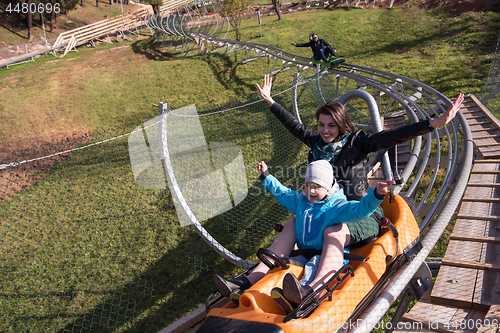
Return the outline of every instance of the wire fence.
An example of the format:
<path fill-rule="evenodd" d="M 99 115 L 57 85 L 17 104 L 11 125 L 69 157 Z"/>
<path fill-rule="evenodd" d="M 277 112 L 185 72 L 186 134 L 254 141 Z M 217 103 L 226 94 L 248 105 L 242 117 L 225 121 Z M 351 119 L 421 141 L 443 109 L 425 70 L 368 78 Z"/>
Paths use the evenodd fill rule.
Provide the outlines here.
<path fill-rule="evenodd" d="M 157 122 L 153 115 L 151 120 L 83 137 L 0 157 L 0 331 L 33 332 L 139 331 L 157 331 L 159 324 L 150 318 L 155 311 L 167 311 L 158 321 L 165 325 L 180 315 L 164 309 L 182 307 L 186 313 L 197 307 L 213 288 L 211 276 L 218 272 L 232 272 L 234 266 L 222 259 L 188 226 L 184 226 L 177 215 L 165 175 L 153 167 L 158 155 L 153 135 Z M 256 170 L 257 163 L 264 159 L 271 170 L 285 185 L 301 190 L 307 157 L 306 147 L 295 138 L 272 116 L 266 103 L 254 96 L 245 101 L 232 101 L 198 110 L 188 118 L 183 113 L 186 108 L 173 111 L 169 114 L 172 162 L 179 179 L 185 179 L 185 194 L 195 207 L 195 199 L 213 209 L 221 194 L 227 193 L 228 202 L 199 219 L 207 231 L 224 246 L 246 260 L 254 262 L 256 249 L 270 244 L 277 235 L 272 231 L 275 223 L 286 221 L 290 213 L 269 199 L 262 189 Z M 314 110 L 323 103 L 314 80 L 305 81 L 297 90 L 301 120 L 308 126 L 314 126 Z M 245 185 L 243 193 L 238 196 L 227 168 L 223 168 L 222 186 L 198 179 L 218 172 L 217 165 L 226 166 L 237 154 L 241 155 Z M 328 74 L 320 77 L 323 96 L 331 100 L 339 96 Z M 276 100 L 292 111 L 290 84 L 276 89 Z M 370 117 L 352 108 L 353 121 L 360 123 L 368 122 Z M 200 158 L 202 151 L 210 153 L 208 159 Z M 200 132 L 197 138 L 192 130 L 196 125 Z M 218 152 L 217 147 L 231 147 Z"/>
<path fill-rule="evenodd" d="M 500 35 L 499 37 L 493 58 L 488 76 L 483 87 L 480 92 L 478 96 L 481 102 L 486 105 L 492 110 L 500 110 L 500 45 Z"/>

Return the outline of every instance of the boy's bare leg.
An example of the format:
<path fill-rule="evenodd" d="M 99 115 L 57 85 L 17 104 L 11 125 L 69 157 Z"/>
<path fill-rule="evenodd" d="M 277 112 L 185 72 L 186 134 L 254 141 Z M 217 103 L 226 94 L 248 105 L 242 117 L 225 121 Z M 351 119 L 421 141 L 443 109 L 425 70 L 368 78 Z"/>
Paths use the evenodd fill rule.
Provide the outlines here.
<path fill-rule="evenodd" d="M 324 284 L 342 267 L 344 258 L 344 248 L 350 241 L 350 235 L 349 230 L 346 224 L 336 224 L 325 229 L 323 235 L 324 239 L 323 250 L 315 279 L 311 282 L 310 286 L 315 290 Z"/>
<path fill-rule="evenodd" d="M 286 223 L 282 231 L 277 238 L 270 247 L 269 250 L 275 253 L 279 257 L 287 257 L 291 252 L 296 242 L 295 233 L 295 218 L 290 218 Z M 269 270 L 267 266 L 261 262 L 247 277 L 252 285 L 261 279 Z M 271 262 L 275 262 L 273 260 L 269 258 Z"/>

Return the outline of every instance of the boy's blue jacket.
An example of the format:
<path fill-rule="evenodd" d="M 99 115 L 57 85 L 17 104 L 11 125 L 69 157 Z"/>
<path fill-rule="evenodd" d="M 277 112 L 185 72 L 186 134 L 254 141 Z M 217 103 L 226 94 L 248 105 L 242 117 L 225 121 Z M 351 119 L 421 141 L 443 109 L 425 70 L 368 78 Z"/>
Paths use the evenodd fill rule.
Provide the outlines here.
<path fill-rule="evenodd" d="M 326 227 L 340 223 L 356 222 L 361 219 L 371 215 L 383 200 L 375 198 L 374 191 L 371 187 L 368 194 L 360 201 L 347 201 L 342 188 L 328 196 L 326 200 L 311 203 L 305 194 L 294 191 L 282 185 L 274 176 L 267 174 L 263 181 L 263 187 L 274 196 L 278 203 L 282 205 L 296 215 L 295 222 L 295 233 L 297 244 L 300 249 L 310 249 L 323 250 L 323 232 Z"/>

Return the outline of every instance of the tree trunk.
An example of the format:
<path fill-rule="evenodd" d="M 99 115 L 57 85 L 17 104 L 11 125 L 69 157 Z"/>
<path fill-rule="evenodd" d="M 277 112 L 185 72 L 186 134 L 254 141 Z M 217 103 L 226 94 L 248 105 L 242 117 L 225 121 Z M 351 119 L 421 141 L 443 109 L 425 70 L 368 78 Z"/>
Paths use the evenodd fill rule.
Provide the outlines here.
<path fill-rule="evenodd" d="M 281 20 L 280 3 L 280 1 L 278 0 L 272 0 L 272 3 L 274 7 L 274 9 L 278 17 L 278 20 Z"/>
<path fill-rule="evenodd" d="M 159 15 L 159 6 L 157 3 L 156 5 L 152 5 L 153 9 L 155 15 Z"/>
<path fill-rule="evenodd" d="M 29 9 L 27 13 L 27 17 L 28 35 L 28 40 L 31 41 L 33 37 L 32 24 L 32 15 L 30 10 Z M 27 0 L 28 8 L 28 9 L 30 8 L 31 0 Z"/>
<path fill-rule="evenodd" d="M 113 5 L 113 0 L 109 0 L 110 5 Z"/>
<path fill-rule="evenodd" d="M 81 0 L 81 7 L 84 7 L 85 6 L 85 2 L 84 1 L 86 0 Z"/>
<path fill-rule="evenodd" d="M 235 30 L 235 35 L 236 35 L 235 37 L 237 41 L 241 41 L 241 36 L 240 25 L 239 23 L 234 26 Z"/>
<path fill-rule="evenodd" d="M 56 17 L 55 11 L 52 11 L 50 15 L 50 31 L 51 33 L 54 32 L 55 28 L 55 15 Z"/>
<path fill-rule="evenodd" d="M 96 0 L 96 7 L 99 7 L 99 0 Z"/>

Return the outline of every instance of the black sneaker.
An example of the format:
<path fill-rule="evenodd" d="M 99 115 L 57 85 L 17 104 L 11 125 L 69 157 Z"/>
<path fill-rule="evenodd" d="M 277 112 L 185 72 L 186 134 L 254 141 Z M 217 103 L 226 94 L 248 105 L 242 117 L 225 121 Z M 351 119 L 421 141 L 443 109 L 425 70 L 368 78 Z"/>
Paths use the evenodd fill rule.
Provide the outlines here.
<path fill-rule="evenodd" d="M 230 297 L 230 293 L 241 290 L 245 290 L 251 287 L 251 283 L 249 281 L 246 277 L 242 277 L 234 279 L 230 281 L 218 274 L 214 276 L 214 282 L 217 288 L 221 294 L 225 297 Z"/>
<path fill-rule="evenodd" d="M 287 314 L 291 313 L 294 309 L 294 305 L 286 299 L 281 288 L 277 287 L 276 287 L 271 290 L 271 296 L 274 302 L 278 304 L 283 310 L 284 311 L 286 315 Z"/>
<path fill-rule="evenodd" d="M 300 304 L 308 296 L 313 293 L 312 287 L 308 286 L 302 286 L 299 282 L 295 275 L 291 273 L 287 273 L 284 278 L 283 283 L 283 292 L 286 299 L 297 304 Z"/>

